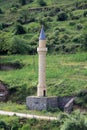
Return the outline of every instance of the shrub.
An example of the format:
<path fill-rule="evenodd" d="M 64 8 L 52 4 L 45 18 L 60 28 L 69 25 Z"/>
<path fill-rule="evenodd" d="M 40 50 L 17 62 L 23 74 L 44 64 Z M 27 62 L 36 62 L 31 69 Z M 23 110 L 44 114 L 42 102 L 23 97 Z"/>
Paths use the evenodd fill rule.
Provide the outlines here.
<path fill-rule="evenodd" d="M 10 9 L 11 13 L 16 13 L 17 12 L 17 8 L 15 7 L 13 7 Z"/>
<path fill-rule="evenodd" d="M 77 15 L 77 16 L 72 15 L 71 19 L 73 20 L 77 20 L 80 19 L 81 15 Z"/>
<path fill-rule="evenodd" d="M 47 5 L 45 1 L 43 0 L 38 0 L 38 4 L 41 6 L 46 6 Z"/>
<path fill-rule="evenodd" d="M 84 11 L 83 16 L 86 17 L 87 17 L 87 11 Z"/>
<path fill-rule="evenodd" d="M 0 9 L 0 14 L 3 14 L 3 12 L 1 8 Z"/>
<path fill-rule="evenodd" d="M 18 19 L 16 20 L 19 22 L 23 24 L 25 24 L 29 22 L 30 22 L 29 17 L 31 18 L 34 16 L 32 15 L 33 14 L 29 15 L 29 11 L 26 9 L 22 9 L 24 10 L 20 11 L 20 14 Z M 32 17 L 31 17 L 31 16 L 32 16 Z"/>
<path fill-rule="evenodd" d="M 30 124 L 24 124 L 22 128 L 20 129 L 23 130 L 30 130 L 31 128 L 30 129 Z"/>
<path fill-rule="evenodd" d="M 55 36 L 58 36 L 59 32 L 59 30 L 56 30 L 54 33 Z"/>
<path fill-rule="evenodd" d="M 36 53 L 36 45 L 31 44 L 33 45 L 30 44 L 30 42 L 29 44 L 27 40 L 21 39 L 17 37 L 14 37 L 11 42 L 12 42 L 11 50 L 12 54 L 31 54 Z M 36 44 L 36 43 L 35 42 L 35 44 Z"/>
<path fill-rule="evenodd" d="M 83 33 L 83 37 L 82 35 L 83 39 L 82 49 L 85 51 L 87 51 L 87 33 Z"/>
<path fill-rule="evenodd" d="M 87 130 L 87 126 L 86 121 L 84 115 L 80 114 L 80 112 L 78 113 L 77 111 L 73 116 L 69 116 L 69 118 L 65 120 L 64 124 L 62 125 L 60 130 Z"/>
<path fill-rule="evenodd" d="M 21 5 L 25 5 L 26 4 L 26 0 L 19 0 L 19 1 Z"/>
<path fill-rule="evenodd" d="M 3 26 L 1 22 L 0 24 L 0 30 L 4 29 L 3 28 Z"/>
<path fill-rule="evenodd" d="M 76 25 L 77 30 L 81 30 L 83 27 L 84 26 L 80 23 Z"/>
<path fill-rule="evenodd" d="M 74 21 L 70 21 L 69 24 L 70 26 L 74 26 L 76 23 Z"/>
<path fill-rule="evenodd" d="M 46 19 L 44 18 L 41 19 L 40 17 L 38 20 L 39 24 L 44 26 L 45 30 L 48 29 L 48 25 Z"/>
<path fill-rule="evenodd" d="M 0 121 L 0 129 L 3 130 L 1 129 L 8 130 L 9 130 L 9 127 L 7 125 L 4 121 Z"/>
<path fill-rule="evenodd" d="M 84 39 L 82 35 L 76 35 L 73 39 L 72 37 L 72 42 L 79 43 L 83 43 L 84 41 Z"/>
<path fill-rule="evenodd" d="M 14 37 L 12 40 L 12 48 L 11 49 L 13 54 L 28 54 L 29 49 L 28 42 L 26 40 L 18 38 L 19 37 Z"/>
<path fill-rule="evenodd" d="M 11 45 L 10 38 L 10 34 L 9 36 L 6 32 L 2 32 L 1 30 L 0 35 L 0 54 L 7 54 L 9 50 L 10 53 L 11 49 Z"/>
<path fill-rule="evenodd" d="M 20 24 L 16 24 L 15 29 L 15 34 L 14 32 L 15 35 L 20 34 L 25 34 L 26 32 L 24 27 Z"/>
<path fill-rule="evenodd" d="M 68 19 L 68 16 L 66 12 L 62 11 L 60 12 L 59 13 L 57 17 L 57 20 L 62 21 L 64 21 Z"/>
<path fill-rule="evenodd" d="M 11 7 L 19 8 L 20 6 L 20 4 L 18 3 L 13 3 Z"/>

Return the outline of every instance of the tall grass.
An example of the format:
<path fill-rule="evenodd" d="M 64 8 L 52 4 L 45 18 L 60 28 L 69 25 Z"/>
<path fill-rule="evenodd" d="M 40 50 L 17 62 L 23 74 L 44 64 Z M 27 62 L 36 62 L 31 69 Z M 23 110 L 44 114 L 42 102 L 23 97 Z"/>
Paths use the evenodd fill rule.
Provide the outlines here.
<path fill-rule="evenodd" d="M 48 95 L 71 95 L 76 93 L 82 89 L 86 89 L 87 87 L 87 79 L 86 81 L 87 75 L 87 53 L 76 53 L 78 54 L 73 54 L 61 55 L 63 54 L 55 55 L 47 55 L 46 66 L 46 75 L 47 81 Z M 21 69 L 14 70 L 8 71 L 0 71 L 0 80 L 1 80 L 5 82 L 9 85 L 9 88 L 19 86 L 26 85 L 27 88 L 32 88 L 33 86 L 37 86 L 38 78 L 38 65 L 37 60 L 38 62 L 38 56 L 36 55 L 32 56 L 26 55 L 15 55 L 11 56 L 1 56 L 0 59 L 1 59 L 0 62 L 11 62 L 18 61 L 24 64 L 24 67 Z M 74 92 L 73 90 L 74 88 Z"/>

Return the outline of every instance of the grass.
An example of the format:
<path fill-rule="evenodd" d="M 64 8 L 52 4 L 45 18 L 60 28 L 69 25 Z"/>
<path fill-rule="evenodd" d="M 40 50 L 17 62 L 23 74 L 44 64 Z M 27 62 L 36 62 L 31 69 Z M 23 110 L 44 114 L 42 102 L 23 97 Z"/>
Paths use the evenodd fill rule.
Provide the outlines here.
<path fill-rule="evenodd" d="M 77 93 L 83 89 L 87 89 L 87 79 L 86 81 L 87 75 L 87 53 L 79 53 L 75 54 L 71 54 L 61 55 L 63 54 L 55 55 L 47 55 L 47 66 L 46 71 L 47 83 L 48 95 L 62 95 L 60 96 L 68 95 L 72 95 L 76 93 Z M 38 76 L 38 66 L 37 62 L 38 60 L 38 56 L 36 55 L 32 56 L 26 55 L 14 55 L 12 56 L 1 56 L 0 59 L 1 59 L 0 62 L 11 62 L 18 61 L 24 64 L 25 66 L 21 69 L 14 70 L 8 71 L 0 71 L 0 79 L 9 85 L 9 88 L 25 85 L 28 88 L 32 88 L 33 86 L 37 86 Z M 74 92 L 73 90 L 74 88 Z"/>
<path fill-rule="evenodd" d="M 9 111 L 7 112 L 11 111 L 21 113 L 30 114 L 35 115 L 39 115 L 50 116 L 48 117 L 53 116 L 58 116 L 60 112 L 61 113 L 63 113 L 59 110 L 55 110 L 54 112 L 44 110 L 40 111 L 32 110 L 28 110 L 25 104 L 21 104 L 23 105 L 19 104 L 13 103 L 9 101 L 10 102 L 5 103 L 1 102 L 0 105 L 0 110 Z"/>

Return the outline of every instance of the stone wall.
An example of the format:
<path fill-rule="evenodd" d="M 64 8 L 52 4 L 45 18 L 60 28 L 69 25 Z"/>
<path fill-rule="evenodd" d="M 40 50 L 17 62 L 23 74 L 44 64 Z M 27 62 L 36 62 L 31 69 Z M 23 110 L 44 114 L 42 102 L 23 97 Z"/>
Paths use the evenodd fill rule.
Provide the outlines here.
<path fill-rule="evenodd" d="M 47 110 L 49 108 L 57 108 L 58 106 L 58 98 L 56 97 L 40 97 L 30 96 L 26 98 L 26 104 L 29 109 L 34 110 Z"/>
<path fill-rule="evenodd" d="M 39 97 L 35 96 L 37 97 L 33 96 L 30 96 L 26 98 L 26 104 L 28 108 L 28 109 L 35 110 L 46 110 L 50 108 L 50 109 L 53 108 L 51 109 L 55 108 L 53 109 L 57 108 L 61 108 L 60 109 L 65 111 L 66 112 L 70 113 L 73 107 L 74 98 L 72 97 Z"/>
<path fill-rule="evenodd" d="M 62 110 L 64 110 L 64 106 L 74 97 L 71 96 L 66 96 L 62 97 L 58 97 L 58 107 Z"/>
<path fill-rule="evenodd" d="M 64 112 L 70 113 L 72 111 L 74 100 L 74 98 L 72 98 L 64 107 Z"/>

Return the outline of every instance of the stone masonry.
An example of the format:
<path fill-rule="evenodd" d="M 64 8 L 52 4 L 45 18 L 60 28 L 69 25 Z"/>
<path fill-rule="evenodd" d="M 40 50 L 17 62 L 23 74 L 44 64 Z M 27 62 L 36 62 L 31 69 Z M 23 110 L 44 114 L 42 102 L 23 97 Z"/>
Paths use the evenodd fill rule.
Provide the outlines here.
<path fill-rule="evenodd" d="M 27 105 L 29 109 L 34 110 L 46 110 L 50 108 L 58 108 L 58 98 L 56 97 L 38 97 L 32 96 L 30 97 L 31 96 L 27 97 L 26 102 Z"/>

